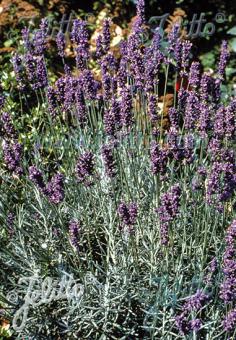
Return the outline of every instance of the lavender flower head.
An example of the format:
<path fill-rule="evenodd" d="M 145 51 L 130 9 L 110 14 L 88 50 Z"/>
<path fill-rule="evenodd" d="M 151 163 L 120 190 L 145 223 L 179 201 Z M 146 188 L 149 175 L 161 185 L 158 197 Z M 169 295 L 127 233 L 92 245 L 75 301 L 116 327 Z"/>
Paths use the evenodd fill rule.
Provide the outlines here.
<path fill-rule="evenodd" d="M 180 29 L 180 25 L 179 23 L 175 23 L 172 27 L 172 28 L 168 35 L 168 46 L 167 50 L 169 54 L 173 54 L 175 52 L 175 48 L 178 41 L 179 33 Z"/>
<path fill-rule="evenodd" d="M 103 38 L 101 34 L 99 34 L 96 40 L 96 51 L 95 53 L 97 58 L 99 59 L 104 55 L 103 42 Z"/>
<path fill-rule="evenodd" d="M 124 203 L 126 202 L 121 202 L 118 207 L 118 209 L 117 211 L 119 215 L 123 225 L 129 228 L 130 231 L 132 231 L 132 226 L 134 226 L 135 225 L 138 213 L 138 207 L 136 203 L 132 202 L 129 204 Z"/>
<path fill-rule="evenodd" d="M 32 51 L 32 44 L 30 40 L 30 32 L 29 28 L 25 27 L 26 28 L 23 28 L 21 32 L 22 34 L 22 38 L 25 50 L 25 51 L 30 52 Z"/>
<path fill-rule="evenodd" d="M 20 166 L 23 148 L 21 144 L 16 141 L 12 142 L 12 143 L 5 141 L 3 143 L 3 155 L 5 163 L 9 171 L 13 172 L 18 175 L 21 175 L 23 172 L 21 165 Z"/>
<path fill-rule="evenodd" d="M 0 86 L 0 110 L 4 107 L 5 103 L 5 95 L 3 93 L 3 89 L 1 85 Z"/>
<path fill-rule="evenodd" d="M 89 151 L 80 155 L 76 167 L 76 175 L 78 179 L 78 180 L 81 184 L 82 182 L 88 185 L 92 184 L 91 180 L 89 179 L 93 176 L 94 172 L 95 169 L 93 168 L 95 167 L 94 160 L 94 155 L 92 154 L 93 153 Z"/>
<path fill-rule="evenodd" d="M 222 80 L 224 79 L 225 69 L 230 56 L 230 54 L 228 48 L 228 44 L 226 40 L 223 40 L 222 43 L 221 47 L 221 51 L 220 58 L 218 66 L 218 75 L 220 80 Z"/>
<path fill-rule="evenodd" d="M 226 247 L 223 258 L 223 266 L 224 280 L 220 288 L 220 298 L 226 303 L 224 304 L 234 303 L 236 300 L 236 263 L 235 259 L 236 255 L 236 220 L 234 220 L 227 230 L 225 238 L 226 243 Z"/>
<path fill-rule="evenodd" d="M 188 130 L 194 129 L 196 124 L 197 116 L 198 118 L 199 108 L 199 101 L 197 96 L 194 91 L 191 91 L 187 99 L 185 116 L 184 121 L 185 119 L 185 128 Z"/>
<path fill-rule="evenodd" d="M 48 27 L 48 22 L 47 18 L 44 18 L 41 20 L 40 29 L 36 31 L 33 38 L 34 54 L 41 57 L 46 49 L 46 42 L 48 30 L 49 26 Z"/>
<path fill-rule="evenodd" d="M 167 245 L 169 241 L 168 229 L 169 229 L 170 222 L 172 222 L 178 214 L 180 205 L 181 190 L 179 184 L 176 184 L 170 188 L 167 192 L 161 195 L 160 200 L 161 203 L 159 208 L 155 211 L 158 213 L 160 221 L 161 242 L 163 245 Z"/>
<path fill-rule="evenodd" d="M 199 86 L 200 80 L 200 63 L 198 62 L 192 62 L 189 73 L 189 83 L 193 88 L 197 88 Z"/>
<path fill-rule="evenodd" d="M 47 89 L 48 108 L 50 113 L 52 117 L 52 118 L 56 117 L 57 113 L 57 108 L 58 104 L 57 97 L 57 93 L 55 89 L 51 86 L 50 85 Z"/>
<path fill-rule="evenodd" d="M 65 36 L 63 32 L 61 31 L 59 31 L 56 38 L 57 47 L 59 56 L 62 58 L 66 57 L 65 56 L 65 49 L 66 45 Z"/>
<path fill-rule="evenodd" d="M 202 326 L 202 320 L 200 319 L 193 319 L 189 321 L 189 316 L 194 310 L 196 314 L 198 312 L 206 305 L 206 304 L 209 300 L 209 296 L 206 294 L 201 290 L 197 290 L 196 294 L 193 295 L 188 298 L 182 307 L 181 312 L 181 314 L 176 316 L 175 319 L 175 324 L 181 335 L 186 335 L 191 331 L 199 331 L 199 330 Z"/>
<path fill-rule="evenodd" d="M 110 46 L 111 35 L 110 32 L 111 23 L 111 19 L 107 18 L 103 21 L 102 37 L 102 41 L 104 54 L 108 53 Z"/>
<path fill-rule="evenodd" d="M 45 60 L 42 56 L 41 56 L 37 58 L 36 63 L 36 82 L 34 86 L 34 89 L 43 88 L 47 86 L 48 84 L 47 70 Z"/>
<path fill-rule="evenodd" d="M 189 41 L 187 40 L 183 42 L 182 46 L 182 50 L 181 65 L 183 69 L 182 73 L 181 71 L 181 76 L 187 76 L 187 71 L 186 71 L 189 65 L 190 54 L 192 46 L 192 43 Z"/>
<path fill-rule="evenodd" d="M 111 146 L 107 145 L 103 145 L 102 150 L 102 156 L 105 166 L 105 172 L 108 177 L 113 178 L 116 176 L 115 159 L 114 161 L 113 149 Z"/>
<path fill-rule="evenodd" d="M 42 172 L 38 169 L 36 168 L 38 167 L 34 166 L 35 165 L 29 167 L 29 179 L 38 187 L 39 191 L 40 189 L 43 193 L 45 189 L 45 185 Z"/>
<path fill-rule="evenodd" d="M 75 220 L 71 220 L 69 223 L 69 232 L 71 244 L 75 247 L 76 250 L 78 250 L 79 246 L 79 236 L 81 227 L 79 222 Z"/>
<path fill-rule="evenodd" d="M 51 203 L 58 204 L 62 202 L 64 198 L 65 194 L 64 193 L 64 176 L 60 173 L 58 173 L 53 176 L 48 184 L 47 183 L 46 189 L 46 193 Z"/>
<path fill-rule="evenodd" d="M 171 107 L 170 109 L 169 107 L 168 113 L 171 125 L 172 128 L 177 129 L 178 129 L 179 115 L 179 113 L 177 109 L 173 107 Z"/>
<path fill-rule="evenodd" d="M 105 110 L 104 117 L 104 125 L 106 133 L 111 136 L 115 136 L 115 134 L 119 129 L 121 125 L 120 108 L 120 104 L 116 98 L 112 97 L 110 107 L 109 109 Z"/>
<path fill-rule="evenodd" d="M 73 25 L 71 35 L 72 40 L 75 45 L 76 59 L 77 66 L 81 71 L 85 68 L 87 60 L 89 59 L 89 46 L 88 39 L 89 37 L 87 27 L 87 22 L 77 19 L 73 21 Z"/>
<path fill-rule="evenodd" d="M 141 33 L 142 31 L 142 27 L 145 23 L 145 1 L 143 0 L 137 0 L 136 11 L 137 16 L 135 20 L 133 25 L 132 30 L 135 33 Z"/>
<path fill-rule="evenodd" d="M 81 86 L 83 90 L 85 98 L 89 100 L 93 100 L 96 99 L 97 89 L 95 80 L 93 76 L 93 73 L 89 70 L 83 70 L 81 73 L 79 80 Z"/>
<path fill-rule="evenodd" d="M 15 75 L 16 79 L 18 84 L 17 85 L 20 90 L 24 90 L 25 87 L 24 76 L 23 62 L 22 57 L 21 58 L 18 54 L 14 54 L 11 61 L 12 62 Z"/>
<path fill-rule="evenodd" d="M 121 120 L 123 127 L 128 128 L 132 127 L 133 121 L 132 102 L 132 97 L 129 88 L 126 87 L 122 89 L 121 96 L 122 97 L 121 102 L 120 108 L 121 116 Z"/>
<path fill-rule="evenodd" d="M 163 149 L 161 149 L 158 143 L 154 141 L 152 141 L 151 144 L 150 152 L 151 158 L 151 170 L 154 175 L 155 175 L 159 174 L 163 176 L 166 172 L 167 168 L 168 157 L 168 153 L 167 150 Z"/>
<path fill-rule="evenodd" d="M 193 295 L 188 298 L 183 307 L 183 309 L 189 312 L 194 311 L 192 310 L 198 311 L 208 302 L 209 298 L 209 296 L 202 291 L 201 290 L 197 290 L 197 292 Z"/>
<path fill-rule="evenodd" d="M 158 119 L 158 112 L 157 99 L 155 95 L 151 95 L 149 99 L 148 112 L 149 118 L 150 116 L 150 121 L 153 123 L 157 121 Z"/>
<path fill-rule="evenodd" d="M 5 137 L 11 137 L 15 138 L 17 134 L 12 121 L 10 114 L 6 112 L 3 112 L 0 119 L 2 124 L 3 135 L 5 135 Z"/>
<path fill-rule="evenodd" d="M 227 332 L 234 331 L 236 326 L 236 309 L 234 309 L 230 311 L 225 318 L 223 322 L 223 326 L 225 331 Z"/>

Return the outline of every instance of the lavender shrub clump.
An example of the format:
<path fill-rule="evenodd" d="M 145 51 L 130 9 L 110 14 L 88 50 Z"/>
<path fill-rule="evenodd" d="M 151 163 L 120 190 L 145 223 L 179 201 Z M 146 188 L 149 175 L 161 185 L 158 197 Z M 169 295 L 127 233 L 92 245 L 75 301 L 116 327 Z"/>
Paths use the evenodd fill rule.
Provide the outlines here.
<path fill-rule="evenodd" d="M 173 24 L 168 34 L 159 30 L 152 31 L 145 17 L 145 1 L 137 2 L 137 14 L 124 37 L 115 23 L 102 12 L 98 19 L 100 26 L 95 32 L 95 22 L 75 19 L 71 26 L 71 54 L 65 43 L 67 36 L 61 28 L 55 39 L 55 49 L 46 49 L 53 43 L 48 37 L 50 24 L 47 19 L 42 20 L 39 29 L 33 32 L 28 27 L 23 30 L 19 51 L 14 52 L 11 62 L 13 80 L 9 87 L 5 69 L 0 86 L 0 192 L 0 219 L 4 227 L 0 232 L 1 290 L 7 298 L 0 302 L 14 325 L 17 304 L 7 304 L 13 290 L 22 302 L 28 291 L 28 276 L 37 278 L 37 292 L 49 292 L 50 280 L 54 283 L 49 295 L 55 300 L 41 304 L 37 312 L 29 307 L 25 325 L 20 331 L 13 329 L 14 336 L 24 338 L 68 338 L 95 339 L 99 338 L 170 339 L 224 339 L 235 338 L 236 312 L 236 148 L 236 99 L 231 90 L 227 93 L 228 85 L 225 76 L 229 53 L 227 42 L 222 43 L 217 69 L 206 73 L 194 52 L 191 41 L 182 37 L 180 23 Z M 47 59 L 54 50 L 58 55 L 56 67 Z M 64 293 L 65 283 L 72 299 L 59 299 Z M 77 296 L 79 284 L 83 289 L 82 300 Z M 146 32 L 151 37 L 145 42 Z"/>

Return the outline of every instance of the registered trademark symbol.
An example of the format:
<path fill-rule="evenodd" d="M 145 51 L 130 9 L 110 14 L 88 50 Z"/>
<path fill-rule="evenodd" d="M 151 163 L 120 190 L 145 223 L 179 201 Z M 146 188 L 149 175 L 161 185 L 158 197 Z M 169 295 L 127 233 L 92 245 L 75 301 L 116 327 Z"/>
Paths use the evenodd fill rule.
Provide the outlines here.
<path fill-rule="evenodd" d="M 215 17 L 216 24 L 217 23 L 224 23 L 226 20 L 225 14 L 223 13 L 217 13 Z"/>

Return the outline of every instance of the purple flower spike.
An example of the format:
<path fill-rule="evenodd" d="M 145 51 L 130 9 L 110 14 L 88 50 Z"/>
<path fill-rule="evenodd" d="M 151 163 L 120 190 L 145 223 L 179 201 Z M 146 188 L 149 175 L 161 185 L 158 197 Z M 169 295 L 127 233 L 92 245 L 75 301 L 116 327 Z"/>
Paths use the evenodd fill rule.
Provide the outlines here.
<path fill-rule="evenodd" d="M 195 319 L 190 321 L 190 326 L 191 330 L 195 331 L 195 332 L 199 331 L 202 326 L 202 320 L 200 319 Z"/>
<path fill-rule="evenodd" d="M 81 226 L 79 222 L 75 220 L 71 220 L 69 224 L 69 232 L 71 244 L 78 250 L 79 246 L 79 237 Z"/>
<path fill-rule="evenodd" d="M 226 40 L 224 40 L 223 42 L 222 40 L 221 51 L 220 58 L 218 66 L 218 75 L 220 80 L 222 80 L 224 79 L 225 71 L 226 66 L 229 59 L 230 55 L 228 48 L 228 44 Z"/>
<path fill-rule="evenodd" d="M 110 32 L 111 23 L 111 19 L 107 18 L 103 21 L 102 37 L 102 41 L 104 54 L 108 53 L 110 46 L 111 35 Z"/>
<path fill-rule="evenodd" d="M 78 179 L 78 180 L 81 184 L 82 182 L 88 185 L 92 184 L 91 180 L 89 179 L 93 176 L 94 172 L 95 169 L 93 168 L 95 167 L 94 160 L 94 156 L 91 151 L 83 153 L 79 158 L 76 167 L 76 175 Z"/>
<path fill-rule="evenodd" d="M 46 18 L 44 18 L 41 20 L 40 29 L 36 31 L 33 38 L 34 54 L 34 55 L 41 56 L 42 56 L 44 52 L 46 49 L 46 42 L 48 30 L 49 26 L 48 27 L 48 22 Z"/>
<path fill-rule="evenodd" d="M 32 52 L 32 44 L 30 40 L 30 32 L 29 28 L 24 27 L 26 28 L 22 29 L 21 34 L 22 32 L 22 38 L 24 46 L 26 52 Z"/>
<path fill-rule="evenodd" d="M 177 185 L 172 186 L 167 192 L 161 195 L 160 200 L 161 203 L 159 208 L 155 211 L 158 213 L 160 221 L 161 241 L 162 245 L 167 245 L 169 241 L 168 231 L 170 222 L 172 222 L 178 214 L 180 205 L 181 190 L 179 184 L 175 184 Z"/>
<path fill-rule="evenodd" d="M 236 302 L 236 260 L 235 262 L 236 254 L 236 220 L 234 220 L 227 230 L 225 238 L 226 243 L 226 247 L 223 258 L 223 272 L 225 277 L 220 289 L 220 298 L 227 304 Z M 226 326 L 228 317 L 226 317 Z M 229 316 L 229 324 L 231 319 Z"/>
<path fill-rule="evenodd" d="M 101 34 L 99 34 L 96 40 L 96 53 L 95 53 L 97 58 L 100 59 L 101 59 L 104 54 L 103 43 L 103 38 Z"/>
<path fill-rule="evenodd" d="M 14 54 L 14 55 L 11 61 L 12 61 L 14 71 L 16 79 L 18 84 L 17 85 L 20 90 L 24 90 L 25 86 L 24 77 L 23 67 L 23 63 L 22 59 L 18 54 Z"/>
<path fill-rule="evenodd" d="M 45 184 L 43 178 L 42 172 L 35 167 L 37 166 L 31 166 L 29 169 L 29 177 L 32 182 L 43 192 L 44 192 L 45 188 Z"/>
<path fill-rule="evenodd" d="M 120 127 L 121 125 L 120 108 L 120 104 L 116 98 L 112 97 L 110 108 L 105 111 L 104 118 L 104 124 L 106 133 L 111 136 L 115 136 L 115 134 Z"/>
<path fill-rule="evenodd" d="M 102 157 L 105 164 L 105 171 L 108 177 L 113 178 L 115 177 L 116 173 L 115 162 L 113 154 L 113 149 L 112 147 L 108 145 L 104 145 L 102 148 Z"/>
<path fill-rule="evenodd" d="M 36 77 L 37 81 L 35 87 L 36 88 L 43 88 L 47 86 L 48 84 L 47 72 L 46 65 L 45 61 L 43 57 L 38 57 L 36 61 Z"/>
<path fill-rule="evenodd" d="M 182 52 L 181 65 L 184 71 L 182 72 L 182 76 L 188 75 L 186 71 L 189 65 L 190 54 L 192 46 L 192 43 L 189 41 L 187 40 L 183 42 L 182 47 Z"/>
<path fill-rule="evenodd" d="M 157 121 L 158 119 L 158 111 L 157 100 L 156 96 L 152 95 L 151 95 L 149 99 L 148 114 L 150 118 L 150 121 L 153 123 Z"/>
<path fill-rule="evenodd" d="M 65 194 L 64 193 L 64 176 L 60 173 L 56 173 L 51 179 L 49 183 L 48 183 L 45 191 L 51 203 L 58 204 L 62 202 L 64 198 Z"/>
<path fill-rule="evenodd" d="M 47 90 L 48 107 L 50 113 L 52 117 L 52 118 L 56 117 L 57 113 L 57 105 L 58 107 L 57 95 L 56 90 L 51 86 L 49 86 Z"/>
<path fill-rule="evenodd" d="M 223 322 L 223 326 L 225 331 L 230 332 L 230 331 L 234 331 L 236 326 L 236 309 L 234 309 L 230 311 L 227 315 Z"/>
<path fill-rule="evenodd" d="M 177 129 L 178 129 L 179 115 L 178 110 L 172 107 L 172 108 L 169 109 L 168 112 L 169 117 L 171 125 L 172 128 Z"/>
<path fill-rule="evenodd" d="M 197 88 L 199 86 L 200 80 L 200 63 L 198 62 L 192 62 L 190 69 L 189 76 L 189 83 L 191 87 Z"/>
<path fill-rule="evenodd" d="M 199 101 L 194 91 L 191 91 L 187 99 L 186 107 L 185 120 L 185 128 L 188 130 L 194 129 L 199 112 Z"/>
<path fill-rule="evenodd" d="M 138 213 L 138 207 L 136 203 L 132 202 L 129 204 L 124 203 L 126 202 L 121 202 L 118 207 L 118 210 L 117 210 L 123 225 L 129 228 L 130 231 L 132 231 L 132 226 L 134 226 L 135 225 Z"/>
<path fill-rule="evenodd" d="M 59 56 L 62 58 L 66 57 L 65 56 L 65 49 L 66 45 L 65 36 L 63 32 L 61 31 L 59 31 L 57 35 L 56 40 L 58 51 Z"/>
<path fill-rule="evenodd" d="M 121 102 L 121 120 L 123 127 L 130 128 L 133 123 L 132 101 L 132 97 L 129 89 L 126 87 L 127 88 L 123 88 L 121 94 L 122 99 Z"/>
<path fill-rule="evenodd" d="M 77 19 L 75 21 L 74 19 L 71 35 L 72 40 L 75 45 L 76 60 L 77 68 L 81 70 L 85 69 L 87 61 L 88 61 L 89 57 L 89 46 L 88 39 L 89 37 L 87 27 L 87 23 L 84 21 Z"/>
<path fill-rule="evenodd" d="M 4 107 L 5 103 L 5 95 L 3 93 L 3 89 L 1 85 L 0 86 L 0 110 Z"/>
<path fill-rule="evenodd" d="M 167 50 L 169 54 L 173 54 L 175 51 L 176 43 L 177 45 L 180 29 L 180 25 L 179 23 L 175 23 L 172 27 L 172 28 L 168 35 L 168 46 Z"/>
<path fill-rule="evenodd" d="M 188 321 L 185 313 L 183 313 L 175 317 L 175 324 L 177 328 L 181 335 L 185 335 L 188 334 L 191 328 L 191 325 L 189 321 Z"/>
<path fill-rule="evenodd" d="M 21 175 L 23 172 L 22 167 L 20 166 L 23 148 L 22 149 L 22 145 L 15 141 L 12 143 L 5 141 L 4 140 L 3 147 L 3 155 L 5 163 L 9 171 L 13 172 L 18 175 Z"/>
<path fill-rule="evenodd" d="M 165 150 L 160 148 L 159 144 L 157 142 L 153 141 L 152 141 L 150 150 L 151 158 L 151 170 L 154 175 L 160 174 L 163 175 L 165 174 L 167 169 L 166 170 L 168 159 L 168 152 Z"/>
<path fill-rule="evenodd" d="M 3 112 L 0 118 L 1 124 L 2 122 L 2 127 L 3 133 L 5 136 L 6 137 L 11 137 L 15 138 L 17 135 L 15 128 L 14 128 L 10 114 L 6 112 Z"/>
<path fill-rule="evenodd" d="M 96 98 L 97 91 L 96 84 L 92 72 L 89 70 L 85 70 L 81 73 L 79 81 L 84 93 L 86 99 L 91 100 L 97 99 Z"/>
<path fill-rule="evenodd" d="M 135 20 L 132 28 L 132 32 L 138 33 L 137 34 L 142 32 L 142 27 L 145 23 L 145 4 L 144 0 L 138 0 L 137 3 L 136 8 L 136 12 L 137 16 Z"/>
<path fill-rule="evenodd" d="M 208 302 L 209 298 L 209 296 L 202 291 L 201 290 L 197 290 L 196 294 L 193 295 L 188 298 L 183 307 L 183 310 L 185 310 L 189 312 L 194 311 L 192 310 L 198 311 Z"/>

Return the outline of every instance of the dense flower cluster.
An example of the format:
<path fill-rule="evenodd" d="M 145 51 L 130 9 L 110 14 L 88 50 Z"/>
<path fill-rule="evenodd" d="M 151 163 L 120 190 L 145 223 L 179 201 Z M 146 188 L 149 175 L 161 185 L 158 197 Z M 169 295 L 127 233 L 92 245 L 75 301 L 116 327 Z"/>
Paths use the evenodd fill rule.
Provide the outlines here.
<path fill-rule="evenodd" d="M 131 232 L 132 230 L 132 226 L 134 226 L 135 225 L 138 213 L 138 207 L 136 203 L 132 202 L 128 204 L 124 202 L 121 202 L 118 207 L 118 210 L 117 210 L 123 225 L 128 227 Z"/>
<path fill-rule="evenodd" d="M 53 204 L 58 204 L 62 202 L 64 198 L 64 176 L 60 173 L 58 173 L 54 175 L 48 183 L 45 190 L 50 202 L 55 203 Z"/>
<path fill-rule="evenodd" d="M 102 156 L 105 166 L 105 173 L 106 173 L 108 177 L 112 178 L 115 177 L 116 173 L 116 167 L 113 153 L 113 149 L 111 145 L 103 145 L 102 150 Z"/>
<path fill-rule="evenodd" d="M 79 236 L 81 228 L 81 226 L 79 222 L 75 220 L 71 220 L 69 223 L 69 232 L 71 244 L 75 247 L 76 250 L 80 249 L 79 248 Z"/>
<path fill-rule="evenodd" d="M 29 178 L 37 187 L 48 199 L 51 203 L 57 204 L 61 203 L 64 199 L 65 194 L 64 191 L 64 176 L 60 173 L 55 174 L 47 184 L 46 185 L 44 181 L 42 172 L 35 166 L 31 166 L 29 169 Z"/>
<path fill-rule="evenodd" d="M 226 235 L 225 239 L 226 241 L 226 247 L 223 260 L 223 272 L 225 277 L 224 281 L 221 286 L 220 295 L 220 296 L 224 301 L 226 304 L 231 303 L 235 303 L 236 301 L 236 220 L 234 220 L 228 229 Z"/>
<path fill-rule="evenodd" d="M 76 175 L 78 179 L 79 182 L 82 182 L 88 185 L 92 184 L 92 182 L 91 178 L 94 174 L 95 166 L 94 159 L 94 155 L 89 151 L 90 152 L 85 152 L 82 154 L 80 156 L 77 163 L 76 168 Z"/>
<path fill-rule="evenodd" d="M 45 190 L 45 185 L 42 172 L 38 169 L 36 168 L 38 167 L 34 166 L 35 165 L 29 167 L 29 178 L 43 193 Z"/>
<path fill-rule="evenodd" d="M 172 222 L 178 214 L 180 205 L 181 189 L 179 184 L 176 184 L 170 188 L 167 192 L 162 195 L 161 194 L 160 201 L 161 203 L 159 208 L 155 211 L 158 213 L 160 221 L 160 225 L 161 239 L 162 244 L 167 245 L 169 241 L 169 237 L 168 232 L 170 222 Z"/>
<path fill-rule="evenodd" d="M 196 293 L 188 298 L 182 307 L 182 311 L 180 315 L 176 316 L 175 321 L 176 326 L 179 331 L 181 335 L 186 335 L 191 331 L 198 331 L 202 326 L 202 320 L 198 318 L 197 318 L 190 320 L 189 319 L 190 314 L 194 311 L 196 313 L 200 311 L 206 304 L 209 300 L 209 296 L 199 289 Z"/>
<path fill-rule="evenodd" d="M 6 166 L 8 170 L 18 175 L 20 175 L 24 172 L 23 171 L 21 164 L 21 161 L 23 149 L 22 145 L 16 141 L 11 142 L 5 141 L 3 143 L 3 155 Z"/>
<path fill-rule="evenodd" d="M 15 129 L 13 123 L 12 119 L 9 113 L 5 112 L 3 112 L 0 118 L 1 124 L 2 125 L 1 127 L 2 133 L 5 138 L 13 138 L 17 137 L 17 134 Z"/>
<path fill-rule="evenodd" d="M 227 305 L 230 304 L 236 307 L 236 220 L 234 220 L 227 230 L 225 239 L 226 243 L 226 247 L 223 258 L 223 266 L 224 280 L 221 286 L 220 292 L 220 296 Z M 231 310 L 226 317 L 224 321 L 224 328 L 228 331 L 233 330 L 236 324 L 236 315 L 235 310 Z"/>
<path fill-rule="evenodd" d="M 168 160 L 168 151 L 164 149 L 161 149 L 158 143 L 152 140 L 150 152 L 151 156 L 151 170 L 154 175 L 161 174 L 159 175 L 163 175 L 165 174 Z"/>

